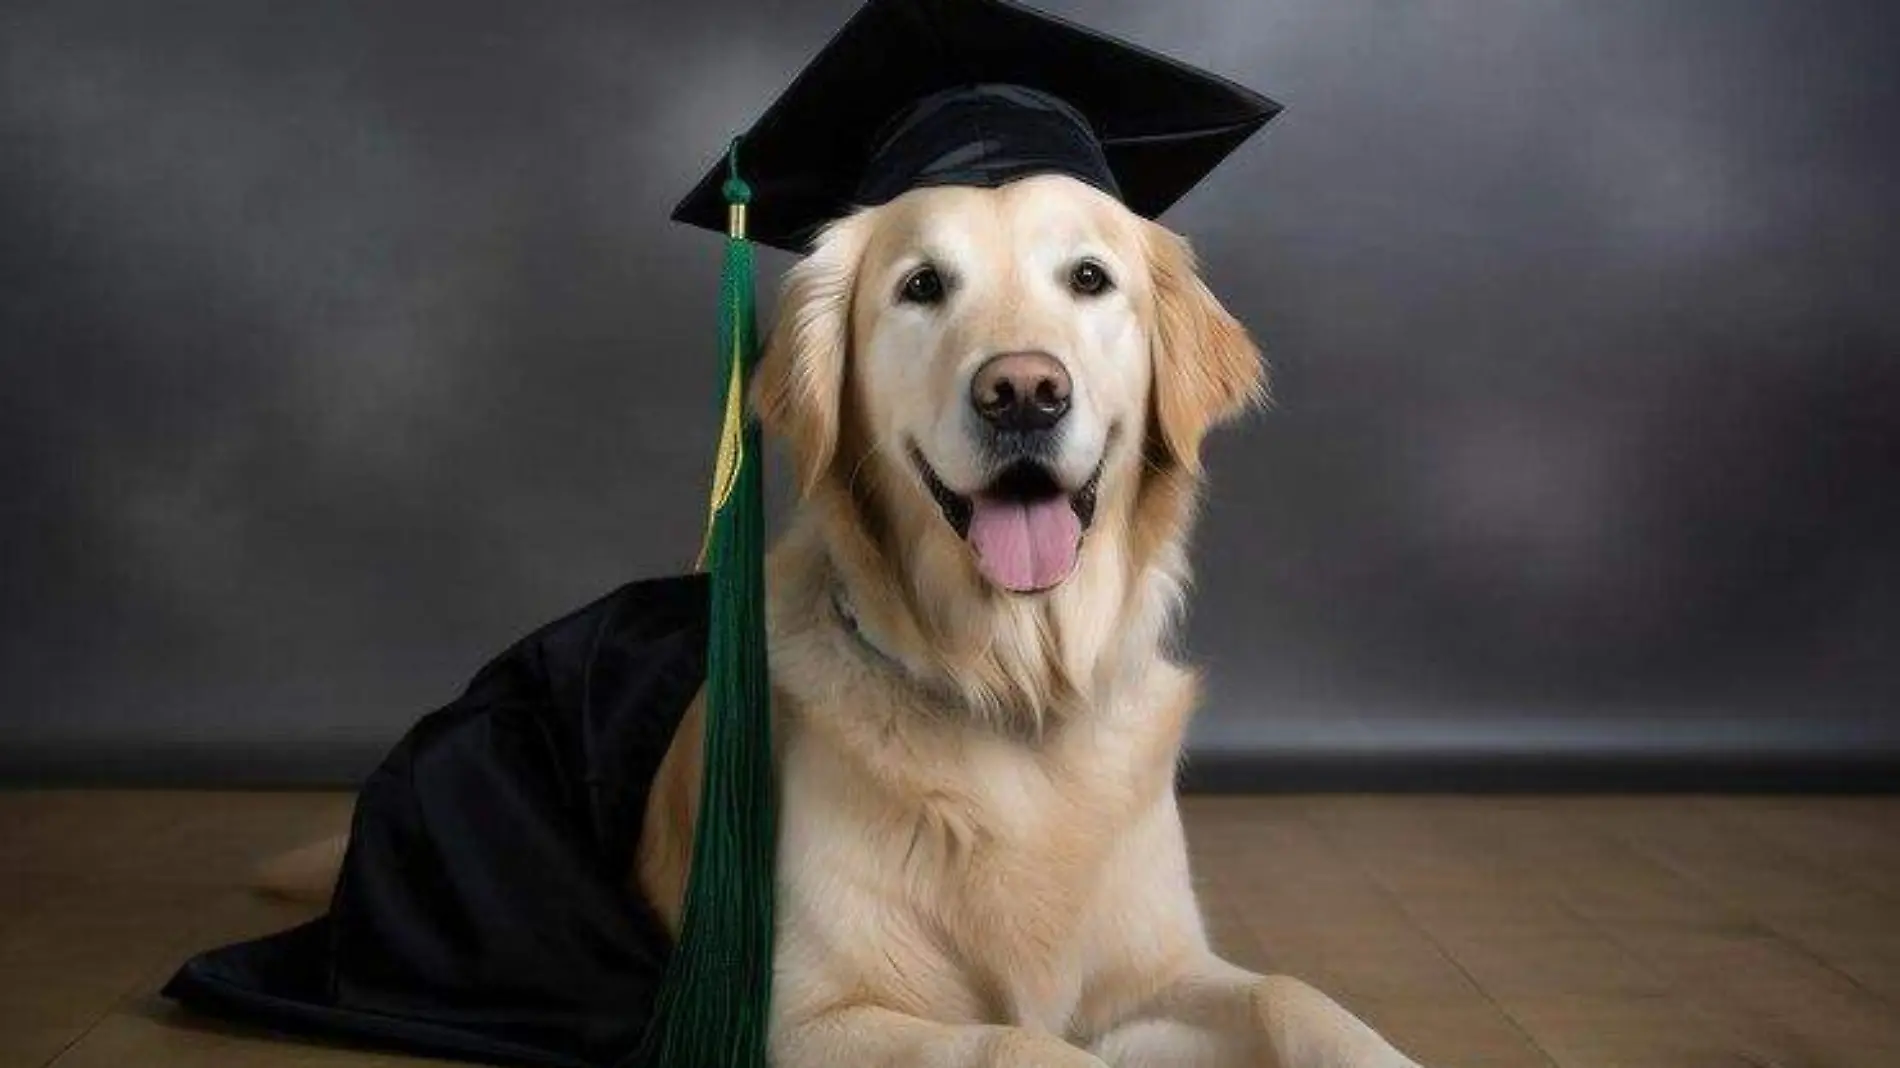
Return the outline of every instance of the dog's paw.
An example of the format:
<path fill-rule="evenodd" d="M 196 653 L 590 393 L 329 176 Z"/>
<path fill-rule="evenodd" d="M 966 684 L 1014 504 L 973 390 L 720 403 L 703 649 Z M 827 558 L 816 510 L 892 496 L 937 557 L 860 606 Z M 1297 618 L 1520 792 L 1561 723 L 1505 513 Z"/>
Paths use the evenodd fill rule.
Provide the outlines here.
<path fill-rule="evenodd" d="M 1112 1068 L 1181 1068 L 1185 1066 L 1234 1065 L 1253 1065 L 1257 1059 L 1253 1052 L 1256 1044 L 1243 1035 L 1224 1034 L 1172 1020 L 1146 1019 L 1124 1024 L 1108 1034 L 1092 1047 L 1094 1053 Z"/>
<path fill-rule="evenodd" d="M 1093 1055 L 1054 1036 L 1033 1032 L 1012 1029 L 998 1033 L 992 1041 L 986 1068 L 1109 1068 L 1106 1063 Z"/>
<path fill-rule="evenodd" d="M 1284 976 L 1267 976 L 1252 989 L 1253 1010 L 1267 1043 L 1277 1055 L 1278 1063 L 1289 1068 L 1422 1068 L 1362 1020 L 1326 995 L 1302 981 Z"/>

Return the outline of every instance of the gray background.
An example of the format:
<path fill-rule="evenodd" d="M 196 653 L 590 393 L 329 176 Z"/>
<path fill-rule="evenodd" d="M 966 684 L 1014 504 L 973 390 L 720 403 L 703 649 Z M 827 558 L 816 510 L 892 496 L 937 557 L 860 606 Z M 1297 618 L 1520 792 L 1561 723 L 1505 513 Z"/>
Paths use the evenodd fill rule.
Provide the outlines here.
<path fill-rule="evenodd" d="M 1276 366 L 1279 408 L 1217 441 L 1189 645 L 1213 673 L 1197 751 L 1270 757 L 1281 767 L 1552 757 L 1727 761 L 1900 753 L 1900 299 L 1899 17 L 1886 1 L 1599 0 L 1049 0 L 1048 8 L 1224 72 L 1286 102 L 1290 109 L 1166 219 L 1198 240 L 1217 291 L 1258 331 Z M 0 680 L 0 775 L 18 778 L 304 780 L 352 776 L 515 635 L 626 578 L 685 569 L 694 553 L 713 438 L 711 334 L 718 242 L 666 222 L 675 198 L 852 10 L 853 0 L 528 3 L 0 2 Z"/>

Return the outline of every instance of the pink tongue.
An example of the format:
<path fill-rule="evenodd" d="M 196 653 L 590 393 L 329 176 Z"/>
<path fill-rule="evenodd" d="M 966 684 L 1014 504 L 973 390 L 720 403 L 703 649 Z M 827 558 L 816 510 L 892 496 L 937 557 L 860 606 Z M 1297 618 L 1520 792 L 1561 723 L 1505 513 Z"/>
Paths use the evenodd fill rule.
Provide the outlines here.
<path fill-rule="evenodd" d="M 1082 531 L 1079 520 L 1066 497 L 1055 496 L 1033 502 L 1008 501 L 977 494 L 973 499 L 973 514 L 968 535 L 983 573 L 993 582 L 1008 589 L 1023 592 L 1047 589 L 1066 579 L 1075 566 Z"/>

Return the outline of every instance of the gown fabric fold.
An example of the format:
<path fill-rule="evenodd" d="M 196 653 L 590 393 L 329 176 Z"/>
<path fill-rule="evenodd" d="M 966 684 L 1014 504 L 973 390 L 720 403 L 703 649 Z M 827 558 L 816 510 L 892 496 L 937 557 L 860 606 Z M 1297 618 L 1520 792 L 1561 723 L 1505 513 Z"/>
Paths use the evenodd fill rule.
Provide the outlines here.
<path fill-rule="evenodd" d="M 634 581 L 532 632 L 482 667 L 458 698 L 418 720 L 364 782 L 357 797 L 348 851 L 327 913 L 291 929 L 203 952 L 184 963 L 164 988 L 164 995 L 210 1016 L 351 1044 L 464 1060 L 561 1068 L 630 1068 L 672 950 L 671 937 L 632 882 L 634 858 L 652 779 L 705 674 L 710 583 L 702 573 Z"/>

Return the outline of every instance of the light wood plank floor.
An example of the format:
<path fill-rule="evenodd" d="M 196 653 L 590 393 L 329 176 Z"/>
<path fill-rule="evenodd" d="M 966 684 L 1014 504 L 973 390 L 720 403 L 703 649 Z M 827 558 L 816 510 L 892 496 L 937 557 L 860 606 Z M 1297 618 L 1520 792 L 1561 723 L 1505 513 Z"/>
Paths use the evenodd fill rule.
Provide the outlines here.
<path fill-rule="evenodd" d="M 1900 1065 L 1900 798 L 1664 797 L 1191 797 L 1184 803 L 1205 906 L 1222 949 L 1241 964 L 1305 977 L 1353 1008 L 1432 1068 L 1895 1068 Z M 0 792 L 0 1068 L 289 1068 L 420 1065 L 421 1061 L 294 1042 L 198 1020 L 175 1010 L 153 993 L 183 957 L 200 948 L 288 926 L 308 913 L 248 896 L 241 879 L 254 860 L 346 826 L 350 799 L 338 793 Z"/>

